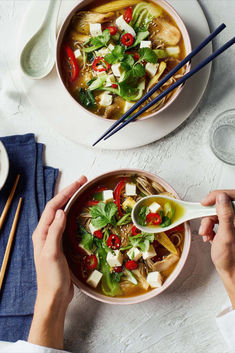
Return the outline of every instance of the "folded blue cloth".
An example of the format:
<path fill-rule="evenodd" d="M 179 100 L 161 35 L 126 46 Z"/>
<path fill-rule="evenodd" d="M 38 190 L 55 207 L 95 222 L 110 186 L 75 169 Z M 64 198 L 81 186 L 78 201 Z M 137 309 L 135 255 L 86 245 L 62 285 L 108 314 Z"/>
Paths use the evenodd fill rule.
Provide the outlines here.
<path fill-rule="evenodd" d="M 58 170 L 48 167 L 43 167 L 43 145 L 36 143 L 33 133 L 19 136 L 12 136 L 0 138 L 7 150 L 10 163 L 10 170 L 6 185 L 0 192 L 0 215 L 8 197 L 17 174 L 21 175 L 12 204 L 0 234 L 0 265 L 2 262 L 19 197 L 23 196 L 23 201 L 18 224 L 17 230 L 3 285 L 0 295 L 0 340 L 11 341 L 15 341 L 19 339 L 26 339 L 32 318 L 37 288 L 33 255 L 32 234 L 37 225 L 38 221 L 47 201 L 53 196 L 55 184 L 58 176 Z"/>

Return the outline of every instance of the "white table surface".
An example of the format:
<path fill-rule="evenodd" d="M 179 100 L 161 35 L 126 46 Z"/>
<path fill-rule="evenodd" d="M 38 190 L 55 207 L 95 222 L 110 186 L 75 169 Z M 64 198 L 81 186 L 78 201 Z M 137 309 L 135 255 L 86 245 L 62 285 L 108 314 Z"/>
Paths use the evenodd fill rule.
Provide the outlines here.
<path fill-rule="evenodd" d="M 59 168 L 61 172 L 59 190 L 83 173 L 90 178 L 104 171 L 120 167 L 135 167 L 145 169 L 158 174 L 172 184 L 184 200 L 198 201 L 210 190 L 218 188 L 234 188 L 235 184 L 234 179 L 235 171 L 234 167 L 228 166 L 216 159 L 208 148 L 208 128 L 215 117 L 224 110 L 235 108 L 235 77 L 234 62 L 235 48 L 231 49 L 215 62 L 213 66 L 211 79 L 207 90 L 199 106 L 187 121 L 173 133 L 161 140 L 145 147 L 127 151 L 95 151 L 70 142 L 55 132 L 31 105 L 15 80 L 12 64 L 15 53 L 17 29 L 29 2 L 24 0 L 0 0 L 0 136 L 34 132 L 39 141 L 46 144 L 45 160 L 47 164 Z M 198 221 L 192 222 L 193 238 L 191 250 L 186 266 L 176 282 L 165 293 L 147 302 L 127 307 L 104 305 L 85 296 L 77 291 L 68 311 L 65 330 L 66 348 L 75 352 L 118 353 L 148 353 L 157 352 L 180 353 L 227 353 L 228 350 L 215 324 L 215 317 L 221 306 L 226 300 L 226 294 L 210 260 L 210 244 L 204 244 L 197 234 Z M 200 0 L 212 30 L 224 21 L 229 27 L 215 41 L 215 48 L 233 36 L 235 5 L 235 0 Z"/>

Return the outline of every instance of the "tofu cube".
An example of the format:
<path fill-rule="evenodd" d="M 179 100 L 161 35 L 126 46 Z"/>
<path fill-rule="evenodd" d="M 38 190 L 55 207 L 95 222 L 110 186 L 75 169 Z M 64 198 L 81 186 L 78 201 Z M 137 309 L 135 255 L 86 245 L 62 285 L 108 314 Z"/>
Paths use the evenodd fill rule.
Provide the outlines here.
<path fill-rule="evenodd" d="M 99 96 L 100 100 L 100 102 L 99 102 L 101 106 L 108 106 L 112 104 L 113 99 L 112 95 L 108 94 L 110 93 L 106 91 Z"/>
<path fill-rule="evenodd" d="M 125 186 L 125 194 L 128 196 L 134 196 L 138 195 L 136 193 L 136 184 L 132 183 L 126 183 Z"/>
<path fill-rule="evenodd" d="M 136 202 L 133 198 L 129 197 L 127 197 L 123 203 L 122 206 L 124 210 L 128 207 L 133 208 L 135 206 Z"/>
<path fill-rule="evenodd" d="M 103 275 L 102 273 L 96 270 L 94 270 L 90 275 L 87 280 L 86 282 L 92 287 L 95 288 L 97 287 Z"/>
<path fill-rule="evenodd" d="M 132 34 L 135 38 L 136 34 L 134 30 L 125 20 L 122 14 L 121 16 L 116 19 L 116 24 L 118 28 L 122 31 L 126 31 L 124 32 L 129 33 Z"/>
<path fill-rule="evenodd" d="M 114 75 L 110 74 L 112 75 L 107 75 L 106 83 L 106 87 L 112 86 L 112 84 L 116 82 Z"/>
<path fill-rule="evenodd" d="M 151 258 L 155 256 L 156 256 L 156 252 L 153 246 L 154 245 L 150 245 L 149 250 L 142 253 L 142 256 L 144 260 L 149 259 L 147 258 Z"/>
<path fill-rule="evenodd" d="M 114 76 L 119 77 L 122 75 L 122 71 L 121 64 L 119 63 L 115 63 L 117 64 L 113 64 L 111 67 L 112 71 L 114 75 Z"/>
<path fill-rule="evenodd" d="M 90 23 L 89 26 L 90 30 L 90 34 L 92 37 L 96 37 L 97 36 L 102 35 L 102 31 L 101 24 L 99 23 Z"/>
<path fill-rule="evenodd" d="M 160 205 L 156 202 L 152 202 L 154 203 L 150 204 L 149 209 L 151 213 L 155 213 L 161 209 L 161 205 Z"/>
<path fill-rule="evenodd" d="M 115 47 L 114 45 L 110 43 L 108 46 L 108 48 L 111 52 Z"/>
<path fill-rule="evenodd" d="M 168 47 L 167 46 L 166 51 L 169 56 L 178 57 L 179 53 L 180 55 L 180 50 L 179 46 L 174 46 L 176 47 Z"/>
<path fill-rule="evenodd" d="M 132 260 L 137 261 L 142 257 L 142 253 L 141 252 L 138 248 L 134 247 L 132 247 L 127 253 L 128 257 Z"/>
<path fill-rule="evenodd" d="M 91 255 L 92 253 L 92 251 L 85 249 L 83 245 L 80 243 L 79 246 L 86 254 L 87 255 Z"/>
<path fill-rule="evenodd" d="M 99 230 L 101 228 L 97 228 L 93 226 L 91 222 L 90 221 L 89 228 L 92 235 L 93 235 L 95 231 Z"/>
<path fill-rule="evenodd" d="M 122 266 L 123 260 L 123 256 L 120 250 L 114 250 L 114 252 L 116 254 L 111 253 L 113 252 L 108 252 L 106 260 L 110 266 L 111 267 Z"/>
<path fill-rule="evenodd" d="M 158 68 L 158 64 L 148 63 L 150 62 L 148 62 L 145 67 L 146 71 L 149 75 L 150 76 L 152 77 L 155 76 L 156 73 Z"/>
<path fill-rule="evenodd" d="M 125 104 L 124 109 L 124 113 L 128 111 L 135 103 L 130 102 L 126 101 Z"/>
<path fill-rule="evenodd" d="M 163 280 L 161 275 L 160 272 L 156 271 L 148 273 L 147 278 L 147 282 L 149 283 L 151 288 L 158 288 L 162 286 L 162 282 Z"/>
<path fill-rule="evenodd" d="M 113 190 L 104 190 L 102 193 L 102 198 L 105 203 L 112 202 L 113 200 Z"/>
<path fill-rule="evenodd" d="M 140 48 L 151 48 L 151 46 L 152 42 L 150 41 L 141 41 L 140 44 Z"/>
<path fill-rule="evenodd" d="M 82 56 L 80 49 L 76 49 L 74 52 L 75 57 L 76 59 Z"/>

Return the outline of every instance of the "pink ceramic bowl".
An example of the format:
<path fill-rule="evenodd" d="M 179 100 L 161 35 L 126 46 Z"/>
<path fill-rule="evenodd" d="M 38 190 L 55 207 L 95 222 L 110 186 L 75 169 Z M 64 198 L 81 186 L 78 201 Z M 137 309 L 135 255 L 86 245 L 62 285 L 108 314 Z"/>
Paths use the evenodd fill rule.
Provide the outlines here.
<path fill-rule="evenodd" d="M 144 294 L 137 296 L 122 298 L 109 297 L 97 292 L 89 286 L 80 281 L 74 274 L 70 268 L 70 271 L 72 280 L 75 285 L 83 292 L 89 296 L 99 301 L 110 304 L 117 304 L 121 305 L 134 304 L 145 301 L 154 297 L 165 291 L 176 279 L 180 273 L 186 261 L 189 252 L 191 241 L 191 232 L 189 224 L 185 222 L 185 236 L 184 245 L 181 257 L 175 269 L 172 273 L 167 279 L 164 283 L 162 287 L 154 289 Z M 115 176 L 129 176 L 135 174 L 146 177 L 161 184 L 164 188 L 166 190 L 174 195 L 179 199 L 179 197 L 175 190 L 165 181 L 159 177 L 153 174 L 143 170 L 133 169 L 122 169 L 120 170 L 116 170 L 105 173 L 95 178 L 88 182 L 80 189 L 75 193 L 66 206 L 65 211 L 68 216 L 75 202 L 83 197 L 87 190 L 92 188 L 98 183 L 102 183 L 104 179 Z M 64 244 L 66 244 L 66 230 L 63 237 Z"/>
<path fill-rule="evenodd" d="M 103 120 L 106 119 L 84 108 L 80 103 L 75 100 L 67 89 L 64 83 L 62 72 L 61 60 L 60 59 L 61 47 L 63 40 L 64 36 L 72 18 L 78 10 L 83 10 L 81 9 L 95 1 L 93 0 L 83 0 L 76 5 L 67 16 L 63 22 L 60 29 L 57 40 L 56 53 L 56 67 L 58 75 L 62 84 L 64 88 L 67 93 L 71 98 L 71 104 L 77 104 L 81 109 L 87 111 L 91 117 L 99 118 Z M 182 36 L 184 40 L 186 55 L 188 55 L 192 50 L 190 38 L 187 30 L 185 25 L 181 18 L 178 14 L 170 4 L 164 0 L 150 0 L 152 1 L 160 6 L 164 9 L 171 15 L 181 32 Z M 147 119 L 159 114 L 173 103 L 180 93 L 184 85 L 178 87 L 172 96 L 163 107 L 156 112 L 151 113 L 141 118 L 141 120 Z M 186 65 L 186 73 L 190 72 L 191 65 L 190 61 Z M 139 121 L 138 119 L 131 123 L 136 123 Z"/>

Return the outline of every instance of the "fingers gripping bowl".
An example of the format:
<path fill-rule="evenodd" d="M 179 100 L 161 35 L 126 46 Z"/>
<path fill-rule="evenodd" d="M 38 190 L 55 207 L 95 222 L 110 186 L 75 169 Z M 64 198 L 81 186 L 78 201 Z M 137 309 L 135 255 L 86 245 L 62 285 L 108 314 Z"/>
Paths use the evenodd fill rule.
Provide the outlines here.
<path fill-rule="evenodd" d="M 129 304 L 141 302 L 151 298 L 161 293 L 176 279 L 183 267 L 187 258 L 191 241 L 191 232 L 187 222 L 171 232 L 156 234 L 141 233 L 133 224 L 130 216 L 132 208 L 136 201 L 147 195 L 166 193 L 178 198 L 174 189 L 162 179 L 148 172 L 132 169 L 114 171 L 100 175 L 83 186 L 72 198 L 66 207 L 67 219 L 67 224 L 63 239 L 64 250 L 69 264 L 72 279 L 75 285 L 88 295 L 100 301 L 113 304 Z"/>
<path fill-rule="evenodd" d="M 188 33 L 181 18 L 169 4 L 163 0 L 146 1 L 136 0 L 126 0 L 102 1 L 98 7 L 94 1 L 83 1 L 77 5 L 65 20 L 59 33 L 57 44 L 57 70 L 63 86 L 77 104 L 89 111 L 91 115 L 109 119 L 118 119 L 191 51 L 191 45 Z M 159 113 L 172 103 L 181 91 L 182 85 L 158 103 L 147 110 L 140 118 L 145 119 Z M 176 81 L 184 74 L 190 70 L 190 62 L 169 80 L 142 105 L 147 103 Z"/>

